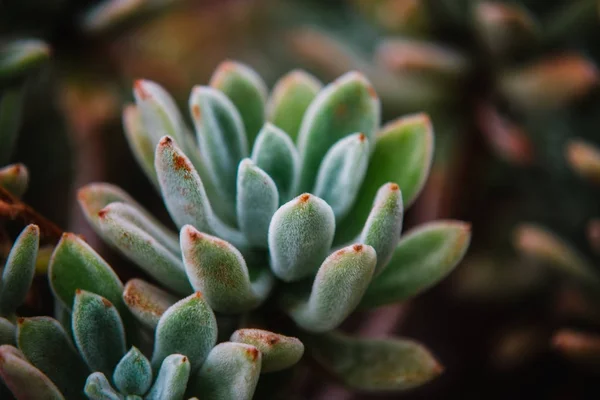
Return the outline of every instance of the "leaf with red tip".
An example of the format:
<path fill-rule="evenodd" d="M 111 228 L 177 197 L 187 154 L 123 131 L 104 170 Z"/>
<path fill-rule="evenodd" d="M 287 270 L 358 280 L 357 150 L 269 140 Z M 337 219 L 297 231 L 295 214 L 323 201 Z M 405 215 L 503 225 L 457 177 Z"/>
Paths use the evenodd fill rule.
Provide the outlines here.
<path fill-rule="evenodd" d="M 169 307 L 176 303 L 177 298 L 156 286 L 139 279 L 131 279 L 125 286 L 123 294 L 123 300 L 136 319 L 145 326 L 153 330 L 156 328 L 160 318 Z"/>
<path fill-rule="evenodd" d="M 469 224 L 458 221 L 436 221 L 420 225 L 403 235 L 395 250 L 387 267 L 372 281 L 363 298 L 360 305 L 366 308 L 402 301 L 419 293 L 431 287 L 447 276 L 462 259 L 469 246 L 471 233 Z"/>
<path fill-rule="evenodd" d="M 233 333 L 230 340 L 233 342 L 244 343 L 255 347 L 262 353 L 262 362 L 261 373 L 265 373 L 279 371 L 290 367 L 297 363 L 301 358 L 304 352 L 304 345 L 299 339 L 259 329 L 239 329 Z"/>
<path fill-rule="evenodd" d="M 29 182 L 29 173 L 27 168 L 24 164 L 18 163 L 16 164 L 12 164 L 0 169 L 0 186 L 8 191 L 16 197 L 20 198 L 27 190 Z"/>

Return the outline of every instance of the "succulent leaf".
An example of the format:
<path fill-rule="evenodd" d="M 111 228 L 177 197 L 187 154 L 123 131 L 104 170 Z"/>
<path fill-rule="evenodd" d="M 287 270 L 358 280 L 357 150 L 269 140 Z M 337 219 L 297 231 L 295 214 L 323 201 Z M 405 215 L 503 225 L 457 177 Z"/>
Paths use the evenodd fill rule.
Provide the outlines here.
<path fill-rule="evenodd" d="M 433 148 L 433 133 L 431 123 L 428 117 L 423 114 L 397 119 L 384 126 L 378 134 L 375 143 L 375 149 L 371 157 L 371 161 L 357 199 L 346 219 L 339 224 L 337 242 L 347 242 L 358 234 L 371 209 L 373 199 L 381 186 L 387 182 L 395 182 L 402 192 L 404 208 L 408 208 L 423 188 L 431 167 Z"/>
<path fill-rule="evenodd" d="M 268 120 L 288 134 L 293 141 L 296 141 L 304 115 L 309 106 L 322 88 L 322 84 L 314 77 L 308 73 L 302 70 L 294 70 L 289 73 L 277 81 L 271 93 L 267 107 L 267 112 Z"/>
<path fill-rule="evenodd" d="M 361 244 L 355 244 L 336 251 L 327 258 L 320 267 L 313 284 L 311 294 L 305 299 L 284 299 L 284 306 L 294 321 L 305 330 L 312 332 L 324 332 L 334 329 L 345 320 L 348 315 L 356 308 L 370 283 L 377 261 L 377 256 L 374 249 L 370 246 Z"/>
<path fill-rule="evenodd" d="M 158 323 L 155 334 L 155 340 L 152 364 L 154 368 L 158 369 L 166 357 L 172 354 L 181 354 L 189 358 L 192 370 L 196 370 L 206 358 L 217 340 L 217 327 L 215 315 L 199 292 L 197 292 L 179 301 L 165 311 Z"/>
<path fill-rule="evenodd" d="M 270 222 L 279 205 L 279 196 L 276 184 L 270 176 L 257 166 L 249 159 L 245 159 L 240 162 L 238 170 L 237 191 L 237 201 L 236 201 L 238 224 L 241 230 L 250 244 L 254 246 L 266 248 L 268 245 L 268 231 Z"/>
<path fill-rule="evenodd" d="M 8 81 L 22 76 L 31 70 L 37 67 L 48 59 L 50 55 L 50 48 L 45 42 L 35 39 L 20 39 L 18 40 L 10 41 L 0 46 L 0 81 Z"/>
<path fill-rule="evenodd" d="M 389 262 L 399 241 L 402 228 L 403 218 L 403 211 L 402 194 L 397 184 L 393 183 L 387 183 L 380 188 L 376 195 L 371 212 L 360 236 L 358 242 L 372 246 L 375 250 L 377 255 L 377 265 L 375 269 L 375 275 L 381 272 Z"/>
<path fill-rule="evenodd" d="M 158 183 L 156 173 L 154 166 L 154 153 L 155 145 L 145 129 L 143 123 L 141 114 L 137 106 L 133 104 L 129 104 L 123 108 L 122 118 L 125 134 L 130 148 L 137 162 L 150 181 L 158 188 Z"/>
<path fill-rule="evenodd" d="M 13 314 L 18 306 L 24 301 L 31 285 L 35 270 L 35 265 L 39 247 L 40 231 L 38 226 L 31 224 L 24 228 L 16 240 L 12 247 L 3 270 L 0 288 L 0 314 L 6 316 Z"/>
<path fill-rule="evenodd" d="M 0 186 L 8 191 L 16 197 L 20 198 L 27 190 L 29 182 L 29 173 L 27 167 L 23 164 L 17 163 L 19 164 L 12 164 L 0 169 Z M 2 129 L 0 124 L 0 126 L 0 132 Z"/>
<path fill-rule="evenodd" d="M 77 352 L 61 324 L 53 318 L 45 317 L 35 317 L 31 318 L 23 318 L 18 321 L 17 341 L 19 348 L 30 363 L 46 375 L 60 390 L 68 399 L 81 398 L 82 392 L 89 370 Z"/>
<path fill-rule="evenodd" d="M 339 78 L 325 87 L 312 102 L 304 116 L 298 137 L 298 145 L 301 162 L 301 168 L 298 191 L 308 191 L 313 187 L 321 161 L 331 146 L 339 140 L 348 135 L 357 132 L 362 132 L 367 138 L 371 146 L 374 146 L 375 133 L 380 121 L 380 105 L 379 100 L 373 88 L 364 76 L 357 72 L 349 72 Z"/>
<path fill-rule="evenodd" d="M 316 336 L 310 341 L 312 356 L 329 371 L 351 388 L 366 391 L 380 391 L 405 390 L 422 385 L 442 374 L 443 368 L 427 349 L 415 341 L 403 339 L 360 339 L 336 333 L 330 333 L 324 335 Z"/>
<path fill-rule="evenodd" d="M 0 317 L 0 345 L 15 345 L 16 343 L 15 336 L 16 338 L 16 329 L 15 325 L 8 320 L 4 318 Z"/>
<path fill-rule="evenodd" d="M 152 383 L 152 368 L 148 360 L 136 347 L 132 347 L 119 362 L 116 367 L 113 374 L 113 381 L 121 394 L 143 396 L 148 390 Z"/>
<path fill-rule="evenodd" d="M 374 307 L 404 300 L 431 287 L 449 274 L 462 259 L 469 245 L 471 234 L 469 224 L 458 221 L 436 221 L 421 225 L 406 233 L 401 239 L 397 246 L 387 267 L 372 281 L 361 302 L 361 307 Z"/>
<path fill-rule="evenodd" d="M 63 396 L 51 380 L 36 368 L 26 361 L 22 353 L 14 347 L 9 345 L 2 345 L 0 348 L 0 376 L 16 398 L 26 400 L 31 399 L 64 400 Z"/>
<path fill-rule="evenodd" d="M 259 131 L 264 123 L 265 117 L 265 104 L 267 100 L 267 88 L 263 80 L 254 70 L 243 64 L 230 61 L 225 61 L 218 66 L 213 75 L 210 82 L 210 86 L 223 92 L 231 101 L 238 111 L 243 122 L 248 144 L 252 146 Z"/>
<path fill-rule="evenodd" d="M 92 400 L 122 400 L 125 398 L 117 392 L 112 386 L 104 374 L 100 372 L 95 372 L 88 376 L 85 386 L 84 391 L 88 398 Z"/>
<path fill-rule="evenodd" d="M 180 294 L 189 294 L 192 290 L 186 276 L 183 265 L 179 257 L 174 254 L 152 235 L 146 231 L 133 218 L 124 218 L 123 214 L 133 210 L 122 203 L 112 203 L 99 212 L 99 226 L 104 235 L 128 258 L 156 279 L 162 282 L 170 289 Z M 130 213 L 127 217 L 131 217 Z"/>
<path fill-rule="evenodd" d="M 331 247 L 335 230 L 335 218 L 331 208 L 324 200 L 306 193 L 299 196 L 280 207 L 272 218 L 269 229 L 269 245 L 271 260 L 271 267 L 274 273 L 281 279 L 288 282 L 304 278 L 312 274 L 327 256 Z"/>
<path fill-rule="evenodd" d="M 221 92 L 213 88 L 196 86 L 192 91 L 189 101 L 201 154 L 208 164 L 213 181 L 217 186 L 225 200 L 233 204 L 235 199 L 237 164 L 248 155 L 248 145 L 244 127 L 240 114 L 231 101 Z"/>
<path fill-rule="evenodd" d="M 155 330 L 160 318 L 169 307 L 176 303 L 177 299 L 176 297 L 155 286 L 140 279 L 131 279 L 125 286 L 123 294 L 123 299 L 126 305 L 137 320 L 146 327 Z"/>
<path fill-rule="evenodd" d="M 123 324 L 118 312 L 111 302 L 105 298 L 96 294 L 79 289 L 76 293 L 73 305 L 72 322 L 73 334 L 77 348 L 90 369 L 95 372 L 101 372 L 109 376 L 125 353 L 125 334 Z"/>
<path fill-rule="evenodd" d="M 272 178 L 278 189 L 280 202 L 288 201 L 293 195 L 294 188 L 299 168 L 299 157 L 296 149 L 292 141 L 285 132 L 270 123 L 266 123 L 260 132 L 255 142 L 252 153 L 252 161 Z"/>
<path fill-rule="evenodd" d="M 77 289 L 86 290 L 104 297 L 112 303 L 116 305 L 119 310 L 125 310 L 121 297 L 123 290 L 123 285 L 114 271 L 88 244 L 74 234 L 66 233 L 57 244 L 51 259 L 48 271 L 51 288 L 55 296 L 70 310 L 72 307 Z"/>
<path fill-rule="evenodd" d="M 313 193 L 328 203 L 332 207 L 337 222 L 344 218 L 355 201 L 368 167 L 370 153 L 368 140 L 364 134 L 358 133 L 341 139 L 330 148 L 320 165 Z"/>
<path fill-rule="evenodd" d="M 255 347 L 262 353 L 262 360 L 261 373 L 265 373 L 279 371 L 291 367 L 301 359 L 304 352 L 304 346 L 302 342 L 296 338 L 258 329 L 239 329 L 232 334 L 230 341 L 233 342 L 244 343 Z"/>
<path fill-rule="evenodd" d="M 156 380 L 149 393 L 146 395 L 145 400 L 183 400 L 187 385 L 191 367 L 190 362 L 187 357 L 179 354 L 172 354 L 165 358 L 161 366 Z"/>
<path fill-rule="evenodd" d="M 266 270 L 251 282 L 246 262 L 240 252 L 232 245 L 218 238 L 200 232 L 190 225 L 186 225 L 182 228 L 180 241 L 187 274 L 194 289 L 202 293 L 210 307 L 216 311 L 227 313 L 235 313 L 247 311 L 259 305 L 269 293 L 273 283 L 272 275 Z"/>
<path fill-rule="evenodd" d="M 198 373 L 192 379 L 188 393 L 202 398 L 228 400 L 248 400 L 252 399 L 259 378 L 261 367 L 261 353 L 256 347 L 241 343 L 223 342 L 213 348 Z"/>

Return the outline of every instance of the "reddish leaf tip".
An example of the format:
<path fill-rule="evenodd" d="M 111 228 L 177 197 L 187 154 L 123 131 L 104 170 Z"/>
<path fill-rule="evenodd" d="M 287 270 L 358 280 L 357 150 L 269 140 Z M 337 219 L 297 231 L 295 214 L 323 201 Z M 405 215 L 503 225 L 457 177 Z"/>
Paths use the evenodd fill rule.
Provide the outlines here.
<path fill-rule="evenodd" d="M 17 323 L 18 325 L 22 325 L 25 321 L 25 320 L 26 319 L 21 317 L 17 319 Z"/>
<path fill-rule="evenodd" d="M 164 146 L 171 146 L 173 142 L 173 141 L 169 136 L 165 136 L 160 140 L 159 145 Z"/>
<path fill-rule="evenodd" d="M 305 193 L 300 196 L 299 197 L 299 203 L 306 203 L 310 199 L 311 195 L 307 193 Z"/>
<path fill-rule="evenodd" d="M 397 191 L 399 190 L 399 186 L 395 183 L 391 183 L 389 186 L 389 189 L 392 191 Z"/>
<path fill-rule="evenodd" d="M 359 252 L 363 250 L 363 245 L 361 244 L 357 244 L 353 245 L 353 248 L 355 252 Z"/>
<path fill-rule="evenodd" d="M 259 355 L 259 350 L 255 347 L 251 347 L 247 349 L 246 352 L 252 361 L 256 361 Z"/>
<path fill-rule="evenodd" d="M 112 307 L 113 306 L 111 302 L 108 300 L 102 297 L 101 300 L 105 307 L 108 308 Z"/>
<path fill-rule="evenodd" d="M 150 98 L 151 97 L 149 93 L 145 90 L 144 85 L 144 80 L 140 79 L 136 79 L 134 83 L 134 89 L 135 91 L 139 96 L 142 100 L 146 100 Z"/>

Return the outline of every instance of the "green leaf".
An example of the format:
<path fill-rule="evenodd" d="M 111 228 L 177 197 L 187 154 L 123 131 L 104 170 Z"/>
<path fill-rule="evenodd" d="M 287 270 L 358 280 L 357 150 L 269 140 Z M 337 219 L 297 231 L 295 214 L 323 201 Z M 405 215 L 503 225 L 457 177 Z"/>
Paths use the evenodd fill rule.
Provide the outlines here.
<path fill-rule="evenodd" d="M 310 294 L 304 298 L 284 297 L 284 307 L 296 323 L 302 328 L 311 332 L 324 332 L 334 329 L 341 324 L 359 303 L 371 280 L 377 260 L 377 255 L 371 246 L 359 244 L 355 244 L 336 251 L 327 258 L 320 267 L 313 284 Z"/>
<path fill-rule="evenodd" d="M 8 191 L 16 197 L 20 198 L 27 190 L 29 182 L 29 173 L 27 167 L 23 164 L 17 163 L 19 164 L 12 164 L 0 169 L 0 186 Z M 2 130 L 1 126 L 0 130 Z"/>
<path fill-rule="evenodd" d="M 297 138 L 304 115 L 309 106 L 322 88 L 322 84 L 314 77 L 308 73 L 302 70 L 293 70 L 278 80 L 273 89 L 267 105 L 267 110 L 268 120 L 288 134 L 294 142 Z"/>
<path fill-rule="evenodd" d="M 125 286 L 123 294 L 123 300 L 136 319 L 145 326 L 153 330 L 156 328 L 160 318 L 166 310 L 176 302 L 177 298 L 157 287 L 140 279 L 131 279 Z"/>
<path fill-rule="evenodd" d="M 38 67 L 50 57 L 50 48 L 45 42 L 35 39 L 20 39 L 18 40 L 10 41 L 0 46 L 0 81 L 5 81 L 20 77 L 29 72 L 33 69 Z"/>
<path fill-rule="evenodd" d="M 9 162 L 12 153 L 17 140 L 19 130 L 21 126 L 21 117 L 25 95 L 25 86 L 12 86 L 14 87 L 4 88 L 0 94 L 0 166 Z"/>
<path fill-rule="evenodd" d="M 88 376 L 85 386 L 84 391 L 88 398 L 92 400 L 122 400 L 125 398 L 114 390 L 104 374 L 100 372 L 95 372 Z"/>
<path fill-rule="evenodd" d="M 25 399 L 64 400 L 63 396 L 58 389 L 47 376 L 27 362 L 21 352 L 13 346 L 3 344 L 0 348 L 0 376 L 6 385 L 17 399 Z"/>
<path fill-rule="evenodd" d="M 187 357 L 179 354 L 172 354 L 165 358 L 161 366 L 156 380 L 150 391 L 145 398 L 145 400 L 182 400 L 186 390 L 191 367 L 190 362 Z"/>
<path fill-rule="evenodd" d="M 320 165 L 313 193 L 328 203 L 332 208 L 337 221 L 341 220 L 348 212 L 354 203 L 367 169 L 369 161 L 369 144 L 364 134 L 360 133 L 342 138 L 330 148 Z"/>
<path fill-rule="evenodd" d="M 380 122 L 380 105 L 379 100 L 372 86 L 364 76 L 357 72 L 349 72 L 328 85 L 320 92 L 310 105 L 303 118 L 298 138 L 298 146 L 300 154 L 301 166 L 299 185 L 299 191 L 308 191 L 313 187 L 321 161 L 331 146 L 339 140 L 348 135 L 358 132 L 365 134 L 370 144 L 374 146 L 375 132 Z"/>
<path fill-rule="evenodd" d="M 262 353 L 262 362 L 261 373 L 265 373 L 279 371 L 291 367 L 301 359 L 304 352 L 304 345 L 299 339 L 259 329 L 239 329 L 232 334 L 230 341 L 235 342 L 248 344 L 257 348 Z"/>
<path fill-rule="evenodd" d="M 141 113 L 135 104 L 128 104 L 123 109 L 122 120 L 126 138 L 130 148 L 138 164 L 151 182 L 158 188 L 158 183 L 156 173 L 154 166 L 154 151 L 155 147 L 151 138 L 148 133 L 144 128 Z"/>
<path fill-rule="evenodd" d="M 406 233 L 401 239 L 393 254 L 392 258 L 387 267 L 372 282 L 362 300 L 361 307 L 369 308 L 405 300 L 431 287 L 447 276 L 462 259 L 469 246 L 471 234 L 469 224 L 463 222 L 451 221 L 439 221 L 423 224 Z"/>
<path fill-rule="evenodd" d="M 107 263 L 86 243 L 82 239 L 71 233 L 65 233 L 58 243 L 51 258 L 48 271 L 51 289 L 61 303 L 71 310 L 77 289 L 89 291 L 105 297 L 120 310 L 126 310 L 121 298 L 123 290 L 123 285 L 117 275 Z"/>
<path fill-rule="evenodd" d="M 402 228 L 403 218 L 403 211 L 402 194 L 397 184 L 393 183 L 387 183 L 379 189 L 375 198 L 372 209 L 358 241 L 371 246 L 375 249 L 377 256 L 377 265 L 375 269 L 375 275 L 381 272 L 389 262 L 399 241 Z"/>
<path fill-rule="evenodd" d="M 327 256 L 331 247 L 335 230 L 335 218 L 331 208 L 324 200 L 306 193 L 301 195 L 280 207 L 272 218 L 269 230 L 269 245 L 271 260 L 271 267 L 274 273 L 281 279 L 288 282 L 304 278 L 312 274 Z"/>
<path fill-rule="evenodd" d="M 227 226 L 214 214 L 206 193 L 202 180 L 189 160 L 169 137 L 163 137 L 156 149 L 155 164 L 161 188 L 162 197 L 173 220 L 179 228 L 189 224 L 204 232 L 222 237 L 238 246 L 247 242 L 241 233 Z"/>
<path fill-rule="evenodd" d="M 17 341 L 20 349 L 28 360 L 32 364 L 52 380 L 52 381 L 68 399 L 82 398 L 81 390 L 85 383 L 89 370 L 75 349 L 63 327 L 55 319 L 47 317 L 35 317 L 31 318 L 19 318 L 18 325 Z"/>
<path fill-rule="evenodd" d="M 395 120 L 383 127 L 376 137 L 375 147 L 367 173 L 355 203 L 348 215 L 338 226 L 338 236 L 335 243 L 347 242 L 356 236 L 365 222 L 370 211 L 373 199 L 376 195 L 378 189 L 387 182 L 396 182 L 402 191 L 404 208 L 408 208 L 413 202 L 422 189 L 428 176 L 432 160 L 434 138 L 431 124 L 429 119 L 424 113 Z"/>
<path fill-rule="evenodd" d="M 270 222 L 272 217 L 277 210 L 279 203 L 279 195 L 275 183 L 270 176 L 257 166 L 249 159 L 243 159 L 238 168 L 237 193 L 237 198 L 236 205 L 237 209 L 238 225 L 248 241 L 251 245 L 264 248 L 268 247 L 268 231 Z"/>
<path fill-rule="evenodd" d="M 192 290 L 186 276 L 184 268 L 179 256 L 175 255 L 158 240 L 139 226 L 135 220 L 122 218 L 123 210 L 127 205 L 120 203 L 112 203 L 99 212 L 99 225 L 103 235 L 109 239 L 123 254 L 150 275 L 172 290 L 183 295 L 189 294 Z"/>
<path fill-rule="evenodd" d="M 24 228 L 23 230 L 14 242 L 3 270 L 0 288 L 0 315 L 8 316 L 14 313 L 17 307 L 23 303 L 31 285 L 35 270 L 35 265 L 39 247 L 40 231 L 37 225 L 31 224 Z"/>
<path fill-rule="evenodd" d="M 118 312 L 111 302 L 99 295 L 81 290 L 77 290 L 73 306 L 72 321 L 73 334 L 77 348 L 91 370 L 101 372 L 110 376 L 118 363 L 125 353 L 125 334 L 122 322 Z"/>
<path fill-rule="evenodd" d="M 16 338 L 16 329 L 14 325 L 8 320 L 4 318 L 0 317 L 0 345 L 6 345 L 4 344 L 12 345 L 16 344 L 15 336 Z"/>
<path fill-rule="evenodd" d="M 202 293 L 210 307 L 216 311 L 224 313 L 239 313 L 255 308 L 267 297 L 273 284 L 273 277 L 267 270 L 255 278 L 254 282 L 251 282 L 247 265 L 241 253 L 232 245 L 216 237 L 201 233 L 189 224 L 182 228 L 180 240 L 187 274 L 194 289 Z"/>
<path fill-rule="evenodd" d="M 242 159 L 248 155 L 248 144 L 241 116 L 231 101 L 222 92 L 210 87 L 195 86 L 192 91 L 189 103 L 195 127 L 201 155 L 209 167 L 209 174 L 218 189 L 223 201 L 231 203 L 233 213 L 235 197 L 237 165 Z"/>
<path fill-rule="evenodd" d="M 299 169 L 299 157 L 296 149 L 292 141 L 285 132 L 268 122 L 262 129 L 259 134 L 254 145 L 252 153 L 252 161 L 272 178 L 276 185 L 279 192 L 280 202 L 288 201 L 293 195 L 294 187 Z"/>
<path fill-rule="evenodd" d="M 153 368 L 157 369 L 166 357 L 172 354 L 182 354 L 189 358 L 192 370 L 199 368 L 217 341 L 217 327 L 215 315 L 206 302 L 202 297 L 201 293 L 197 292 L 179 301 L 172 306 L 162 315 L 156 328 L 154 349 L 152 361 Z"/>
<path fill-rule="evenodd" d="M 256 347 L 240 343 L 224 342 L 213 348 L 198 373 L 193 379 L 188 390 L 188 395 L 194 395 L 202 398 L 228 400 L 251 400 L 257 385 L 261 368 L 261 353 Z"/>
<path fill-rule="evenodd" d="M 115 369 L 113 375 L 113 381 L 120 393 L 127 395 L 134 395 L 143 396 L 148 390 L 152 383 L 152 368 L 148 360 L 136 347 L 132 347 L 126 355 L 120 360 Z"/>
<path fill-rule="evenodd" d="M 248 143 L 251 147 L 257 135 L 265 120 L 265 104 L 267 100 L 267 88 L 261 77 L 251 68 L 243 64 L 230 61 L 224 61 L 218 66 L 213 75 L 210 82 L 210 86 L 221 91 L 228 97 L 239 112 L 244 125 Z"/>
<path fill-rule="evenodd" d="M 405 390 L 422 385 L 437 377 L 443 372 L 443 368 L 428 350 L 420 344 L 411 340 L 401 339 L 367 339 L 355 338 L 337 333 L 332 333 L 313 337 L 310 341 L 310 347 L 313 357 L 327 370 L 352 389 L 364 391 L 390 391 Z"/>

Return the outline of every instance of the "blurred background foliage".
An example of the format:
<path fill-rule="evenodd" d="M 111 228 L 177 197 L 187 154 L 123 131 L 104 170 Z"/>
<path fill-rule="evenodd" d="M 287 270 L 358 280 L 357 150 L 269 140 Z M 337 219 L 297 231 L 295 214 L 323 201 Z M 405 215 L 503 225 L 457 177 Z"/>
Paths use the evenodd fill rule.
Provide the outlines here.
<path fill-rule="evenodd" d="M 597 183 L 580 175 L 582 152 L 568 146 L 577 140 L 600 147 L 600 96 L 597 67 L 600 62 L 600 4 L 597 0 L 515 1 L 442 0 L 124 0 L 120 1 L 28 0 L 0 0 L 0 34 L 4 43 L 20 38 L 43 39 L 50 49 L 50 59 L 26 77 L 0 81 L 4 92 L 15 85 L 27 85 L 18 143 L 10 160 L 23 162 L 30 168 L 31 184 L 24 200 L 63 228 L 83 234 L 127 278 L 133 274 L 124 261 L 105 249 L 89 228 L 75 204 L 74 190 L 91 181 L 107 181 L 119 184 L 166 220 L 160 199 L 132 160 L 121 127 L 121 107 L 132 100 L 130 89 L 135 78 L 154 79 L 171 92 L 184 109 L 191 86 L 208 82 L 211 72 L 223 59 L 234 59 L 251 65 L 271 84 L 291 68 L 304 68 L 326 82 L 349 70 L 358 68 L 370 78 L 382 99 L 384 120 L 423 110 L 432 116 L 436 137 L 435 161 L 427 187 L 408 215 L 408 226 L 438 218 L 458 218 L 473 222 L 473 242 L 467 259 L 448 281 L 411 303 L 356 317 L 345 328 L 376 336 L 394 333 L 420 338 L 445 362 L 446 373 L 430 386 L 402 395 L 406 398 L 585 398 L 599 394 L 600 345 L 588 337 L 586 363 L 572 362 L 573 337 L 551 339 L 558 329 L 571 328 L 600 333 L 600 307 L 596 285 L 546 265 L 578 263 L 565 256 L 567 242 L 600 278 L 598 256 L 600 201 Z M 324 383 L 309 371 L 296 384 L 306 398 L 367 398 Z M 530 247 L 540 242 L 555 252 L 545 259 Z M 523 223 L 539 224 L 541 231 L 524 230 Z M 555 232 L 557 244 L 543 235 Z"/>

